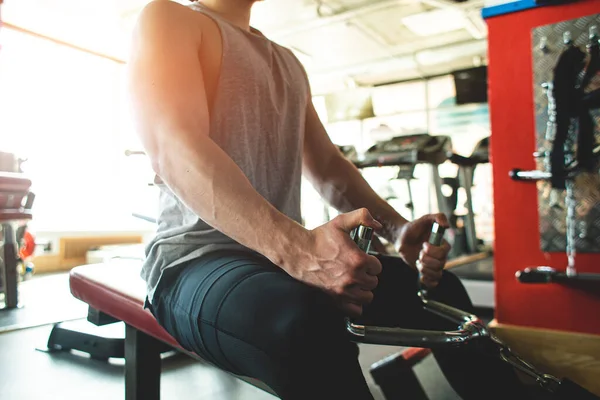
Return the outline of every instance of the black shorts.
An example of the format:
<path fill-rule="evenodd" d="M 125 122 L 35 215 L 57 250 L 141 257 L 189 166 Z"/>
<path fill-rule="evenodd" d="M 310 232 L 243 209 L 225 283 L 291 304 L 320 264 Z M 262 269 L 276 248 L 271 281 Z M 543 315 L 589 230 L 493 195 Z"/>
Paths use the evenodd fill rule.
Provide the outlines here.
<path fill-rule="evenodd" d="M 372 399 L 358 360 L 358 347 L 351 340 L 345 329 L 345 318 L 330 297 L 320 290 L 296 280 L 261 256 L 240 252 L 216 252 L 191 262 L 162 279 L 152 302 L 152 311 L 160 324 L 186 349 L 194 352 L 220 368 L 241 376 L 248 376 L 263 381 L 283 399 Z M 424 311 L 417 295 L 417 273 L 396 257 L 379 256 L 383 269 L 371 304 L 364 309 L 363 316 L 355 322 L 411 328 L 454 330 L 455 326 Z M 435 351 L 436 359 L 452 386 L 465 398 L 491 398 L 515 394 L 512 371 L 492 358 L 486 359 L 466 349 Z M 472 306 L 464 287 L 454 275 L 445 271 L 439 286 L 429 295 L 461 309 L 470 310 Z M 497 383 L 498 378 L 504 380 L 500 389 Z M 494 383 L 494 389 L 490 392 L 489 385 Z"/>

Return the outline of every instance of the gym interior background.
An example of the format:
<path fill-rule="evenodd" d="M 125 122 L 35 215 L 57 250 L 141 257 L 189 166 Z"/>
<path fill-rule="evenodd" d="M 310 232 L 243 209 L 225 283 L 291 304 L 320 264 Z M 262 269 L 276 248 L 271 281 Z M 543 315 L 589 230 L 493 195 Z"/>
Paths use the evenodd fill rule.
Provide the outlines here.
<path fill-rule="evenodd" d="M 272 0 L 256 3 L 252 24 L 267 36 L 292 50 L 308 71 L 315 106 L 334 143 L 358 167 L 373 187 L 408 219 L 440 210 L 449 216 L 453 227 L 446 233 L 454 248 L 448 267 L 461 278 L 485 322 L 516 351 L 539 368 L 571 379 L 599 396 L 600 352 L 600 239 L 598 153 L 599 117 L 596 100 L 590 100 L 589 112 L 595 125 L 590 134 L 590 167 L 581 173 L 572 162 L 582 162 L 571 137 L 566 139 L 565 165 L 557 166 L 551 158 L 557 136 L 553 129 L 556 101 L 551 87 L 560 82 L 553 70 L 565 48 L 573 44 L 590 53 L 600 29 L 600 3 L 595 0 L 551 2 L 496 0 Z M 150 166 L 136 137 L 129 113 L 124 81 L 130 31 L 146 0 L 80 2 L 73 0 L 6 0 L 1 4 L 0 53 L 0 197 L 3 239 L 0 287 L 0 396 L 4 399 L 79 398 L 123 398 L 125 362 L 122 354 L 125 329 L 123 321 L 97 326 L 88 321 L 88 305 L 72 296 L 68 271 L 85 264 L 112 265 L 141 263 L 145 243 L 153 236 L 157 193 Z M 265 399 L 274 397 L 246 382 L 190 357 L 163 357 L 162 398 Z M 430 399 L 457 399 L 429 354 L 413 366 L 422 388 Z M 324 205 L 309 184 L 303 184 L 302 214 L 306 227 L 316 227 L 333 217 L 336 211 Z M 385 394 L 371 376 L 370 365 L 405 348 L 361 344 L 361 363 L 376 398 L 383 399 Z M 80 341 L 82 332 L 118 353 L 108 355 L 68 349 L 69 340 Z M 589 79 L 589 94 L 600 87 L 597 69 Z M 568 169 L 564 188 L 555 180 L 561 167 Z"/>

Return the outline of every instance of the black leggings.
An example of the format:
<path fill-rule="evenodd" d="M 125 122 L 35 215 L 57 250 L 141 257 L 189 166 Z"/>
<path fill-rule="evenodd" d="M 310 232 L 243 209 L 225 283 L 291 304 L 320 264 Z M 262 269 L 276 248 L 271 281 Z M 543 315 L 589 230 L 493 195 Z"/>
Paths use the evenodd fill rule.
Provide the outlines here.
<path fill-rule="evenodd" d="M 283 399 L 373 399 L 358 362 L 358 346 L 350 340 L 345 330 L 344 317 L 329 297 L 319 290 L 299 282 L 261 256 L 244 253 L 212 253 L 163 278 L 154 298 L 151 309 L 160 324 L 186 349 L 192 351 L 221 368 L 238 375 L 252 377 L 264 382 Z M 416 293 L 417 274 L 397 257 L 379 256 L 383 269 L 372 303 L 366 308 L 360 322 L 399 327 L 453 330 L 457 328 L 423 311 Z M 468 349 L 452 349 L 434 352 L 437 361 L 452 387 L 465 399 L 521 398 L 521 386 L 512 370 L 494 358 L 486 358 Z M 440 284 L 430 295 L 434 298 L 464 310 L 472 310 L 472 304 L 460 281 L 452 273 L 445 272 Z"/>

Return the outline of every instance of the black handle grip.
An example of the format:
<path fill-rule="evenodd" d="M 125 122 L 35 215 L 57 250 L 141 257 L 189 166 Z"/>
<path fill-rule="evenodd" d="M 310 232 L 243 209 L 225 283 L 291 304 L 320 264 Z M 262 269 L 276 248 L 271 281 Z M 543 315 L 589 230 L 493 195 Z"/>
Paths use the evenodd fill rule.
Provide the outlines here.
<path fill-rule="evenodd" d="M 549 283 L 553 281 L 553 277 L 557 274 L 556 270 L 550 267 L 538 267 L 536 268 L 526 268 L 523 270 L 517 271 L 515 275 L 518 281 L 522 283 Z"/>

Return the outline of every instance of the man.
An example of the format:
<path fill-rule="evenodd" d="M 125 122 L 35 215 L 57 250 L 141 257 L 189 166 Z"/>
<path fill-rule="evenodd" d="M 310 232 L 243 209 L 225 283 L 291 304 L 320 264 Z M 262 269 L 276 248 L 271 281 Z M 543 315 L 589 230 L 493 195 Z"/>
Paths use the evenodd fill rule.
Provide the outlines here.
<path fill-rule="evenodd" d="M 426 242 L 433 222 L 449 225 L 443 215 L 429 215 L 409 223 L 371 189 L 356 168 L 331 143 L 312 105 L 308 81 L 303 68 L 290 51 L 272 42 L 248 25 L 254 0 L 205 0 L 187 7 L 167 1 L 154 1 L 143 10 L 135 30 L 130 64 L 130 88 L 137 129 L 161 187 L 159 226 L 155 239 L 149 244 L 143 274 L 148 286 L 148 306 L 162 326 L 183 346 L 228 371 L 262 380 L 285 399 L 309 399 L 330 398 L 365 399 L 372 398 L 357 360 L 357 349 L 344 332 L 344 316 L 391 325 L 454 329 L 431 321 L 418 307 L 415 264 L 420 259 L 424 283 L 436 297 L 465 309 L 472 305 L 456 277 L 442 271 L 450 246 L 433 247 Z M 449 380 L 464 397 L 481 398 L 480 388 L 488 382 L 474 354 L 448 351 L 435 353 Z M 300 225 L 300 185 L 302 172 L 327 202 L 344 213 L 312 231 Z M 395 245 L 401 258 L 366 255 L 349 239 L 349 231 L 360 224 L 369 226 Z"/>

